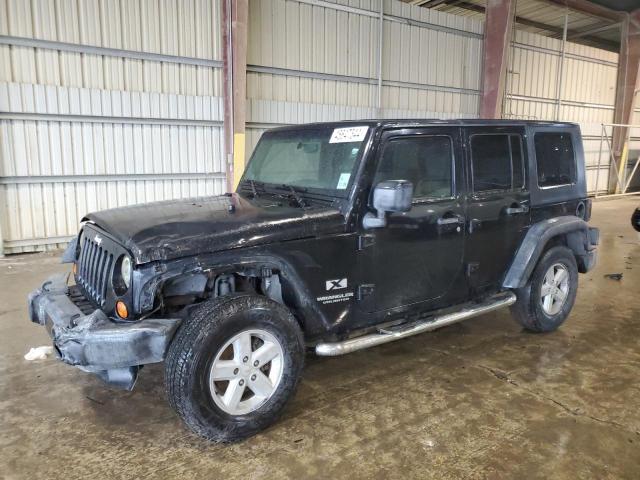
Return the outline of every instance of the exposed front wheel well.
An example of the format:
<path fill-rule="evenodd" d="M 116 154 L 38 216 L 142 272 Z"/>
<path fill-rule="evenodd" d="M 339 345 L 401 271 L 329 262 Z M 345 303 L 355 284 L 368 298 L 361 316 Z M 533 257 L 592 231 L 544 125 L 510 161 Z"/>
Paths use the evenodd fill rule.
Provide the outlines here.
<path fill-rule="evenodd" d="M 220 297 L 235 293 L 242 293 L 261 294 L 271 298 L 279 294 L 274 287 L 280 284 L 279 273 L 265 268 L 261 273 L 250 271 L 235 270 L 214 272 L 210 271 L 189 272 L 174 277 L 166 281 L 158 291 L 165 300 L 174 299 L 175 303 L 194 303 L 188 301 L 190 296 L 194 300 Z"/>
<path fill-rule="evenodd" d="M 210 271 L 190 272 L 175 277 L 165 282 L 159 290 L 156 303 L 168 313 L 192 307 L 205 301 L 234 294 L 247 294 L 263 296 L 288 307 L 293 312 L 297 311 L 293 306 L 295 296 L 288 285 L 282 279 L 282 275 L 280 271 L 265 267 L 258 267 L 249 269 L 237 269 L 214 272 Z M 302 329 L 304 323 L 296 316 Z"/>

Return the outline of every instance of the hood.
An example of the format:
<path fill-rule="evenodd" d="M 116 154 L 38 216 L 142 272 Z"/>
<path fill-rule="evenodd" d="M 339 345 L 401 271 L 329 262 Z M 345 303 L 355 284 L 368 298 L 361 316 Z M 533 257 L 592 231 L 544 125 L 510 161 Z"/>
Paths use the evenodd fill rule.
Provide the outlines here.
<path fill-rule="evenodd" d="M 288 201 L 276 201 L 265 196 L 252 200 L 234 194 L 230 196 L 207 197 L 164 201 L 130 206 L 106 210 L 89 214 L 82 220 L 91 221 L 128 249 L 138 264 L 156 260 L 168 260 L 181 257 L 308 237 L 344 231 L 345 219 L 336 207 L 321 206 L 304 209 L 287 205 Z"/>

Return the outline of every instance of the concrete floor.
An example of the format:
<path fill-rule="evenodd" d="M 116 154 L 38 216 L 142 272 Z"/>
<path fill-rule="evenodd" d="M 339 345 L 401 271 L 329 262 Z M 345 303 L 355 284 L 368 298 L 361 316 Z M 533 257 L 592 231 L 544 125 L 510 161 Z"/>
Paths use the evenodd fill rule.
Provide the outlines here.
<path fill-rule="evenodd" d="M 508 311 L 494 313 L 434 332 L 340 358 L 309 358 L 298 393 L 279 424 L 245 442 L 229 446 L 207 444 L 187 431 L 164 401 L 161 366 L 145 368 L 134 393 L 110 390 L 97 379 L 52 359 L 27 363 L 22 357 L 31 347 L 50 344 L 44 329 L 28 323 L 24 298 L 46 275 L 67 269 L 54 256 L 42 254 L 6 257 L 0 263 L 0 477 L 5 478 L 226 478 L 509 478 L 640 478 L 640 237 L 630 228 L 629 218 L 640 199 L 631 197 L 595 203 L 593 224 L 601 228 L 600 264 L 592 273 L 582 276 L 576 305 L 566 325 L 551 335 L 526 334 L 510 319 Z M 619 282 L 602 277 L 605 273 L 623 272 L 624 278 Z"/>

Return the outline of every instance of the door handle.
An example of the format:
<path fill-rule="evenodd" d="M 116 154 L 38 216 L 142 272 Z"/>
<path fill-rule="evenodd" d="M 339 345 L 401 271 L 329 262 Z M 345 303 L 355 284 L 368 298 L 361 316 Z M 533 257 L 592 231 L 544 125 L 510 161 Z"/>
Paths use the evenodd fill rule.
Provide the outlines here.
<path fill-rule="evenodd" d="M 476 230 L 481 228 L 482 224 L 481 220 L 479 219 L 474 218 L 469 221 L 469 233 L 473 233 Z"/>
<path fill-rule="evenodd" d="M 456 216 L 442 217 L 438 218 L 437 220 L 437 224 L 441 226 L 445 225 L 449 225 L 460 224 L 464 223 L 464 218 L 458 215 L 454 215 Z"/>
<path fill-rule="evenodd" d="M 529 211 L 529 207 L 527 205 L 514 203 L 509 207 L 505 209 L 506 216 L 507 215 L 513 215 L 522 213 L 526 213 Z"/>

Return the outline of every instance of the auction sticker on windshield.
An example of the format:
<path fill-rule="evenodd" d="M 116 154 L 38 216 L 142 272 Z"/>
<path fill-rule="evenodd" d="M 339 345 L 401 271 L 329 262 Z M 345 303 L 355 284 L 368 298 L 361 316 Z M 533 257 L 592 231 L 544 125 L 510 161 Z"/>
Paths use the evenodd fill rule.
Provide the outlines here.
<path fill-rule="evenodd" d="M 350 177 L 350 173 L 342 173 L 339 178 L 336 189 L 337 188 L 339 190 L 343 190 L 347 188 L 349 181 Z"/>
<path fill-rule="evenodd" d="M 365 137 L 368 130 L 368 126 L 359 126 L 355 127 L 351 127 L 339 128 L 334 129 L 331 137 L 329 143 L 339 143 L 358 142 L 363 141 Z"/>

